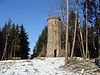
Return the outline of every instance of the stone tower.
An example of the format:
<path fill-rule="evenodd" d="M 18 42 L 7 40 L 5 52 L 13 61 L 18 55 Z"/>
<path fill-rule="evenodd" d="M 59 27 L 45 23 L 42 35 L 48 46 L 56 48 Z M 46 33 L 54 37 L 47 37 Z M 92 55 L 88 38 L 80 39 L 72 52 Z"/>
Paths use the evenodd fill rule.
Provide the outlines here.
<path fill-rule="evenodd" d="M 61 47 L 61 19 L 60 18 L 50 17 L 48 19 L 48 35 L 47 48 L 47 57 L 58 57 L 60 53 Z"/>

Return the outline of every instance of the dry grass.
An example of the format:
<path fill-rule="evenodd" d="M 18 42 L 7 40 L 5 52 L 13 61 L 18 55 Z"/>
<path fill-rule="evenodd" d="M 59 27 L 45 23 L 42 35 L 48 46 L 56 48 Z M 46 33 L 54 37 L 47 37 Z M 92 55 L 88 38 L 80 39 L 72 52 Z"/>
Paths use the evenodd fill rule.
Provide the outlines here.
<path fill-rule="evenodd" d="M 38 57 L 33 59 L 37 60 L 39 60 L 37 59 L 43 60 L 47 58 L 45 57 Z"/>
<path fill-rule="evenodd" d="M 69 58 L 69 63 L 67 65 L 62 66 L 60 68 L 66 69 L 65 70 L 69 70 L 74 72 L 81 72 L 82 71 L 82 68 L 84 70 L 85 73 L 90 73 L 90 70 L 92 74 L 94 75 L 93 73 L 95 72 L 95 73 L 98 72 L 99 73 L 100 72 L 100 69 L 98 69 L 98 67 L 95 65 L 95 63 L 90 60 L 85 60 L 85 59 L 80 60 L 76 58 L 73 58 L 73 59 Z M 86 74 L 86 75 L 91 75 L 91 74 Z M 96 74 L 95 75 L 96 75 Z"/>

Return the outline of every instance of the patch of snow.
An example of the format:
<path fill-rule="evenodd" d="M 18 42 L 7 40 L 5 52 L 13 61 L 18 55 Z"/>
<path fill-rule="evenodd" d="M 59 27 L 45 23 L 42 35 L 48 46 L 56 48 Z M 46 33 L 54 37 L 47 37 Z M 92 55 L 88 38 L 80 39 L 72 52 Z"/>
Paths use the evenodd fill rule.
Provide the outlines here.
<path fill-rule="evenodd" d="M 73 73 L 69 71 L 66 71 L 59 67 L 64 65 L 65 58 L 64 57 L 54 58 L 46 57 L 48 58 L 40 59 L 36 58 L 32 60 L 14 60 L 0 61 L 0 75 L 79 75 L 79 73 Z"/>

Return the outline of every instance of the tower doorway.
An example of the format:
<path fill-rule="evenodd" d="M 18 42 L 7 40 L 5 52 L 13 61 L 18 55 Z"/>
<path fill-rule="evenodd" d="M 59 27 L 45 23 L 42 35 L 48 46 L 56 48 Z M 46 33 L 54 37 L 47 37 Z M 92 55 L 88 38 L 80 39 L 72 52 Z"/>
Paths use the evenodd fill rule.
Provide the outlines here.
<path fill-rule="evenodd" d="M 54 57 L 57 57 L 57 49 L 55 49 L 54 52 Z"/>

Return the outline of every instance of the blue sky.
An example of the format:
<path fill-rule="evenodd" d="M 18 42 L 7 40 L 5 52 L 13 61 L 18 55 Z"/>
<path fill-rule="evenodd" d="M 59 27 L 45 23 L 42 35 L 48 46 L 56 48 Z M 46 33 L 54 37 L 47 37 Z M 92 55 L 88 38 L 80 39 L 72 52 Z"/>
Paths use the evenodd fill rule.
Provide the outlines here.
<path fill-rule="evenodd" d="M 31 50 L 33 50 L 33 48 L 37 40 L 39 35 L 40 35 L 42 30 L 45 26 L 46 24 L 47 26 L 47 19 L 49 14 L 53 13 L 54 10 L 53 5 L 55 5 L 56 0 L 0 0 L 0 27 L 4 27 L 2 26 L 6 23 L 4 22 L 7 22 L 10 17 L 11 19 L 14 23 L 19 24 L 19 25 L 24 24 L 25 28 L 29 35 L 29 39 L 30 45 Z"/>

